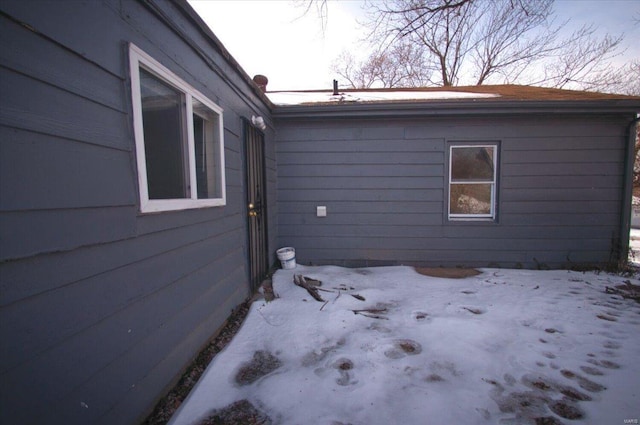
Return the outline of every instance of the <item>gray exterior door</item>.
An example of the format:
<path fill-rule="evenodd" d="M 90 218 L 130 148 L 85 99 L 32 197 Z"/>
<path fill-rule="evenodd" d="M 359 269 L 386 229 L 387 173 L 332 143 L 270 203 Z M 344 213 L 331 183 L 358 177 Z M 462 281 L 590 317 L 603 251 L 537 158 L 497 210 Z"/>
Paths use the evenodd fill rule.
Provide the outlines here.
<path fill-rule="evenodd" d="M 244 131 L 247 190 L 247 210 L 249 247 L 250 281 L 252 291 L 256 289 L 268 272 L 267 229 L 267 209 L 264 157 L 264 134 L 246 120 L 244 126 Z"/>

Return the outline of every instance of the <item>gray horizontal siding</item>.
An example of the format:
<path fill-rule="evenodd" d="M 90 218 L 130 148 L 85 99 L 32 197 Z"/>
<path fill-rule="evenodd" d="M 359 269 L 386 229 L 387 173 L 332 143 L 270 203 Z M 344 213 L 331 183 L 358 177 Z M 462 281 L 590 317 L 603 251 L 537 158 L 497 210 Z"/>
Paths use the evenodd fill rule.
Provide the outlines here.
<path fill-rule="evenodd" d="M 7 185 L 2 195 L 2 210 L 7 211 L 14 211 L 84 207 L 134 206 L 136 202 L 135 185 L 131 178 L 132 172 L 130 160 L 132 153 L 128 150 L 117 150 L 74 141 L 40 133 L 3 127 L 0 131 L 0 178 Z"/>
<path fill-rule="evenodd" d="M 321 224 L 296 224 L 287 227 L 286 231 L 279 234 L 283 237 L 293 237 L 302 233 L 312 238 L 319 238 L 330 237 L 347 239 L 352 237 L 376 239 L 382 237 L 391 237 L 409 239 L 419 239 L 430 238 L 429 243 L 436 246 L 439 239 L 445 239 L 449 240 L 474 238 L 486 240 L 508 240 L 514 238 L 520 240 L 545 240 L 549 237 L 544 233 L 534 234 L 539 225 L 503 225 L 490 227 L 464 226 L 464 231 L 454 227 L 404 224 L 400 225 L 394 224 L 372 226 L 365 224 L 343 224 L 328 226 Z M 611 239 L 611 227 L 592 225 L 587 228 L 583 225 L 577 226 L 563 225 L 546 225 L 545 230 L 556 234 L 559 239 Z M 349 241 L 343 241 L 342 246 Z"/>
<path fill-rule="evenodd" d="M 28 2 L 8 0 L 1 3 L 0 38 L 11 41 L 0 53 L 0 267 L 0 336 L 12 344 L 0 344 L 0 423 L 138 424 L 230 314 L 250 294 L 248 284 L 242 119 L 255 115 L 270 116 L 267 107 L 242 75 L 214 49 L 210 39 L 181 12 L 186 3 L 144 1 Z M 136 163 L 132 124 L 127 45 L 133 42 L 224 109 L 227 206 L 144 215 L 139 213 Z M 271 251 L 275 251 L 277 222 L 275 150 L 271 128 L 266 132 L 267 176 Z"/>
<path fill-rule="evenodd" d="M 99 412 L 105 413 L 153 369 L 167 354 L 161 347 L 169 346 L 172 351 L 215 311 L 211 305 L 223 305 L 232 299 L 234 305 L 247 294 L 238 284 L 245 274 L 234 265 L 244 256 L 237 249 L 229 254 L 211 253 L 216 260 L 203 265 L 186 275 L 165 277 L 163 281 L 174 280 L 164 287 L 126 304 L 118 305 L 117 300 L 111 302 L 88 299 L 84 307 L 69 302 L 58 304 L 65 307 L 67 321 L 65 325 L 61 312 L 54 307 L 45 308 L 41 316 L 54 321 L 50 326 L 56 334 L 60 328 L 68 331 L 69 337 L 43 350 L 31 346 L 37 355 L 34 360 L 18 364 L 5 373 L 6 384 L 15 389 L 10 405 L 18 417 L 31 418 L 33 413 L 27 408 L 33 401 L 18 396 L 23 393 L 31 393 L 42 407 L 65 412 L 64 419 L 71 415 L 70 423 L 81 423 L 97 416 L 86 417 L 81 409 L 75 409 L 80 400 Z M 98 317 L 90 308 L 111 312 L 109 316 L 96 321 L 87 320 L 86 316 Z M 73 316 L 84 325 L 94 323 L 83 329 L 74 329 Z M 98 296 L 90 283 L 85 291 L 89 298 Z M 217 322 L 203 338 L 207 339 L 221 322 Z M 212 285 L 211 276 L 226 276 Z M 109 282 L 117 281 L 121 276 L 112 276 Z M 231 309 L 224 309 L 226 314 L 217 320 L 223 320 Z M 168 269 L 149 264 L 168 273 Z M 195 353 L 186 351 L 184 355 L 191 357 Z M 134 288 L 136 282 L 127 282 Z M 40 334 L 31 338 L 42 338 Z M 139 311 L 146 311 L 142 317 Z M 163 273 L 157 272 L 155 278 Z M 87 380 L 87 374 L 93 378 Z"/>
<path fill-rule="evenodd" d="M 567 267 L 584 263 L 601 265 L 611 260 L 613 241 L 618 237 L 623 183 L 624 137 L 624 118 L 595 116 L 584 119 L 579 117 L 531 116 L 532 117 L 402 120 L 380 122 L 348 119 L 314 122 L 279 120 L 277 140 L 278 169 L 279 245 L 295 246 L 297 259 L 300 263 L 353 265 L 406 264 L 446 266 Z M 446 147 L 448 142 L 496 141 L 500 143 L 498 191 L 498 218 L 496 222 L 451 222 L 446 219 Z M 315 206 L 327 206 L 328 217 L 315 217 Z"/>
<path fill-rule="evenodd" d="M 321 188 L 301 190 L 296 190 L 278 189 L 278 201 L 283 202 L 316 201 L 320 202 L 337 201 L 378 201 L 385 202 L 408 201 L 442 201 L 443 197 L 443 189 L 401 189 L 390 191 L 386 191 L 351 189 L 332 188 Z M 282 179 L 278 179 L 278 184 L 280 184 Z M 283 212 L 280 207 L 279 211 Z"/>
<path fill-rule="evenodd" d="M 3 126 L 18 128 L 101 146 L 124 150 L 131 149 L 128 117 L 123 113 L 62 89 L 4 68 L 0 68 L 0 79 L 2 86 L 3 100 L 6 104 L 0 113 L 0 121 Z"/>
<path fill-rule="evenodd" d="M 399 261 L 395 259 L 398 255 L 398 251 L 390 249 L 367 249 L 337 248 L 317 250 L 318 260 L 311 262 L 318 265 L 335 265 L 351 267 L 399 265 L 432 265 L 438 267 L 494 267 L 511 268 L 515 267 L 542 268 L 552 268 L 599 264 L 610 255 L 610 250 L 594 251 L 587 251 L 581 250 L 574 253 L 570 252 L 550 250 L 546 249 L 541 251 L 520 251 L 502 250 L 497 247 L 490 250 L 467 250 L 459 249 L 446 251 L 437 249 L 431 250 L 406 250 L 402 251 L 403 260 Z"/>

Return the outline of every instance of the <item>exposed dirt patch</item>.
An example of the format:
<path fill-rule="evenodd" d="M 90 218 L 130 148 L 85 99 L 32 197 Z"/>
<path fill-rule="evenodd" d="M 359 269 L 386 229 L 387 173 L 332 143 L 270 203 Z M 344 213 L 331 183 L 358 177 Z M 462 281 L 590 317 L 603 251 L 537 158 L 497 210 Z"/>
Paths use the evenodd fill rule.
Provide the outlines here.
<path fill-rule="evenodd" d="M 460 279 L 475 276 L 481 274 L 481 272 L 475 269 L 467 268 L 429 268 L 415 267 L 415 271 L 420 274 L 427 276 L 434 277 L 456 279 Z"/>
<path fill-rule="evenodd" d="M 279 368 L 281 364 L 280 360 L 268 351 L 259 350 L 255 352 L 251 361 L 244 363 L 236 374 L 235 381 L 241 386 L 250 384 Z"/>
<path fill-rule="evenodd" d="M 352 361 L 349 359 L 339 359 L 334 365 L 334 367 L 340 370 L 344 370 L 344 371 L 353 369 L 354 365 Z"/>
<path fill-rule="evenodd" d="M 214 338 L 199 354 L 194 361 L 187 369 L 178 382 L 169 392 L 166 396 L 157 403 L 153 411 L 141 425 L 162 425 L 166 424 L 174 413 L 179 407 L 200 378 L 206 368 L 212 360 L 232 339 L 240 328 L 249 311 L 250 302 L 246 302 L 236 308 L 232 313 L 225 324 Z M 254 422 L 257 424 L 267 424 L 271 422 Z"/>
<path fill-rule="evenodd" d="M 416 351 L 419 351 L 419 346 L 416 345 L 416 343 L 411 343 L 407 341 L 399 343 L 399 346 L 405 353 L 412 354 L 416 353 Z"/>
<path fill-rule="evenodd" d="M 273 423 L 270 417 L 256 409 L 248 400 L 241 400 L 215 411 L 206 419 L 198 423 L 198 425 L 269 425 Z"/>
<path fill-rule="evenodd" d="M 434 373 L 427 376 L 425 379 L 426 382 L 441 382 L 445 381 L 445 379 L 439 375 Z"/>

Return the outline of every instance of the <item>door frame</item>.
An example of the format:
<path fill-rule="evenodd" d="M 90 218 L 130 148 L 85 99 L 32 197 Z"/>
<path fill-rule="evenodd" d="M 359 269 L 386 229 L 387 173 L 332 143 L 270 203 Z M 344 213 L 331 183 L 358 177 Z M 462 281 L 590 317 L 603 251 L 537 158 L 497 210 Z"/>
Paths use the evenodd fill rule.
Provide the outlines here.
<path fill-rule="evenodd" d="M 267 275 L 269 271 L 268 207 L 266 171 L 265 138 L 264 133 L 252 124 L 250 120 L 242 118 L 242 146 L 244 170 L 244 206 L 243 210 L 245 215 L 247 234 L 247 259 L 250 289 L 253 293 L 260 285 L 262 281 Z M 255 183 L 249 179 L 251 166 L 260 168 L 254 178 L 261 180 L 257 184 L 262 186 L 257 216 L 251 216 L 252 209 L 248 206 L 253 202 L 251 187 Z M 260 144 L 259 153 L 250 145 L 251 143 Z M 258 158 L 250 158 L 250 155 L 259 156 Z M 262 221 L 256 223 L 257 219 Z M 254 234 L 257 230 L 258 234 Z"/>

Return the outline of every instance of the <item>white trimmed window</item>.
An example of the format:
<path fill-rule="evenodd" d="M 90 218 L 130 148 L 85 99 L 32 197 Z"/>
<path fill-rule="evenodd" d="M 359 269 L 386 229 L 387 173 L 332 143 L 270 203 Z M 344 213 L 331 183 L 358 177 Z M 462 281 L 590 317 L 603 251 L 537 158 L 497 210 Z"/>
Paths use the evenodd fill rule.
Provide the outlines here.
<path fill-rule="evenodd" d="M 155 212 L 226 205 L 224 161 L 223 116 L 221 108 L 131 43 L 129 50 L 135 138 L 141 212 Z"/>
<path fill-rule="evenodd" d="M 450 220 L 496 219 L 496 183 L 498 151 L 497 144 L 489 144 L 467 145 L 450 145 L 449 158 L 449 191 L 448 216 Z"/>

